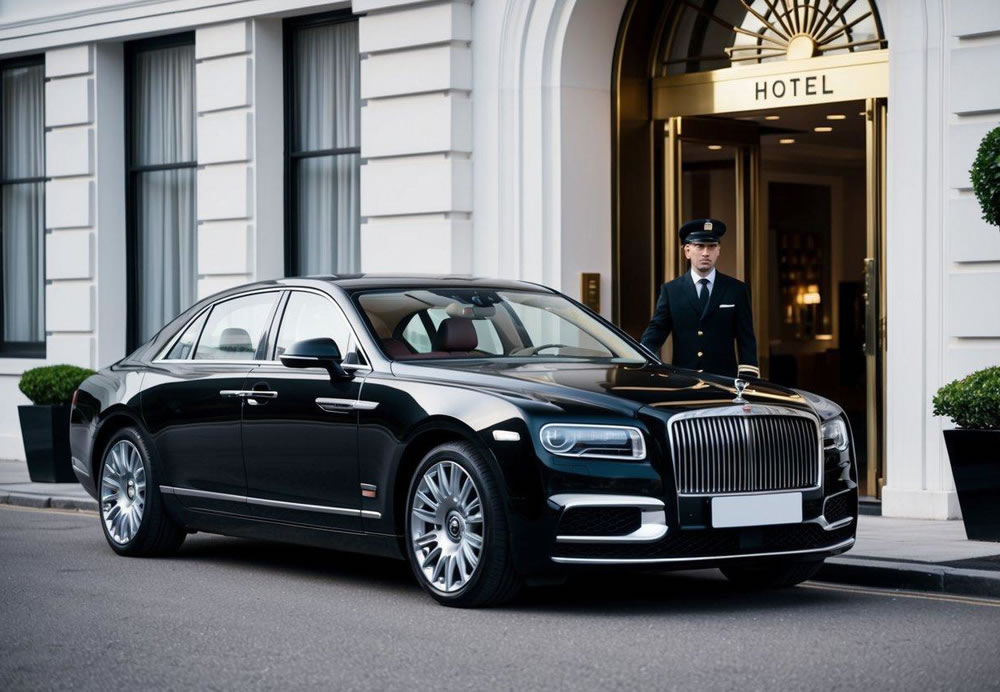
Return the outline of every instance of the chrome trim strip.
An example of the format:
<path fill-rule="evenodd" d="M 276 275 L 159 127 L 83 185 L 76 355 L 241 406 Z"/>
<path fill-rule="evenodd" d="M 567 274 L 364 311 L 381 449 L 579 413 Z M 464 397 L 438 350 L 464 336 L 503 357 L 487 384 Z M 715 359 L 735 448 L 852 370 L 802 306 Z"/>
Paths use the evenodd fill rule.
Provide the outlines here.
<path fill-rule="evenodd" d="M 370 411 L 378 407 L 378 402 L 359 400 L 322 397 L 315 398 L 315 403 L 322 409 L 329 412 L 343 412 L 355 410 Z"/>
<path fill-rule="evenodd" d="M 605 544 L 636 543 L 649 543 L 662 539 L 668 532 L 665 515 L 665 504 L 658 499 L 641 496 L 633 496 L 590 494 L 560 494 L 549 497 L 549 501 L 563 510 L 585 507 L 623 507 L 640 509 L 641 526 L 630 534 L 615 536 L 589 536 L 579 535 L 557 536 L 556 543 L 601 543 Z"/>
<path fill-rule="evenodd" d="M 804 418 L 813 422 L 816 426 L 817 448 L 817 481 L 815 485 L 777 490 L 769 490 L 738 492 L 715 492 L 677 493 L 681 497 L 700 497 L 739 494 L 769 494 L 777 492 L 809 491 L 822 488 L 823 481 L 824 457 L 822 425 L 819 419 L 811 412 L 784 406 L 764 404 L 752 404 L 748 412 L 743 405 L 715 407 L 682 412 L 674 415 L 667 422 L 668 441 L 674 473 L 676 488 L 681 486 L 676 454 L 677 445 L 689 440 L 679 441 L 675 429 L 677 421 L 690 420 L 700 420 L 711 426 L 712 418 L 731 418 L 734 422 L 751 418 L 766 418 L 770 416 L 787 416 Z M 685 467 L 683 471 L 691 478 L 692 472 L 698 483 L 709 480 L 702 477 L 708 469 L 706 465 L 712 460 L 699 458 L 695 459 L 684 459 Z M 786 455 L 791 446 L 789 440 L 780 439 L 782 455 Z M 710 441 L 715 449 L 719 449 L 720 443 L 712 433 Z M 766 478 L 753 479 L 754 483 L 772 482 Z M 685 431 L 681 427 L 680 434 L 685 437 Z M 748 421 L 743 426 L 746 431 L 749 425 Z M 754 450 L 748 450 L 752 457 Z"/>
<path fill-rule="evenodd" d="M 765 557 L 770 557 L 819 553 L 849 548 L 855 543 L 855 539 L 851 538 L 837 544 L 823 548 L 791 551 L 729 555 L 668 558 L 613 559 L 603 558 L 584 558 L 552 557 L 553 562 L 561 564 L 605 564 L 612 565 L 670 563 L 678 563 Z"/>
<path fill-rule="evenodd" d="M 296 503 L 259 498 L 251 497 L 247 496 L 246 500 L 248 504 L 283 509 L 291 509 L 303 511 L 308 511 L 349 516 L 361 516 L 361 510 L 329 506 Z"/>
<path fill-rule="evenodd" d="M 187 496 L 221 500 L 248 504 L 326 513 L 349 516 L 358 516 L 366 518 L 380 519 L 381 515 L 379 512 L 336 507 L 286 502 L 243 496 L 177 487 L 161 485 L 159 487 L 161 492 L 167 494 Z"/>
<path fill-rule="evenodd" d="M 210 499 L 243 503 L 247 503 L 247 498 L 244 496 L 185 488 L 161 485 L 159 486 L 161 493 Z"/>
<path fill-rule="evenodd" d="M 78 471 L 85 476 L 90 477 L 91 474 L 82 461 L 74 456 L 71 456 L 71 463 L 74 468 Z"/>

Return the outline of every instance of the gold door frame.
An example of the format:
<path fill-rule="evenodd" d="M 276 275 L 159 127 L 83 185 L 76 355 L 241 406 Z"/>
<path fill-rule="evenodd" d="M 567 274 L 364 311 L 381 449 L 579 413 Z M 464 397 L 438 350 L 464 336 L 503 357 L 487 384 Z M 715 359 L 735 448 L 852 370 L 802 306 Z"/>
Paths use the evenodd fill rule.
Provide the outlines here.
<path fill-rule="evenodd" d="M 885 364 L 886 344 L 886 287 L 885 264 L 886 218 L 886 100 L 882 98 L 868 98 L 866 102 L 866 179 L 867 205 L 865 281 L 865 348 L 867 391 L 867 471 L 866 478 L 862 479 L 864 494 L 880 498 L 886 480 L 884 470 L 884 407 L 886 380 Z"/>

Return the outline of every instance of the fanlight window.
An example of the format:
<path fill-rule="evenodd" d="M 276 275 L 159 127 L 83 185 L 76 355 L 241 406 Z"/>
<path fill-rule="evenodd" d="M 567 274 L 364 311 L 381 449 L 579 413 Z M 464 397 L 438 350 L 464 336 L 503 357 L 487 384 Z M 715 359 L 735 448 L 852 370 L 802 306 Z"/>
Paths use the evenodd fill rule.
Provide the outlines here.
<path fill-rule="evenodd" d="M 665 11 L 658 63 L 661 76 L 703 71 L 775 61 L 792 60 L 885 48 L 887 44 L 875 4 L 870 0 L 677 0 Z"/>

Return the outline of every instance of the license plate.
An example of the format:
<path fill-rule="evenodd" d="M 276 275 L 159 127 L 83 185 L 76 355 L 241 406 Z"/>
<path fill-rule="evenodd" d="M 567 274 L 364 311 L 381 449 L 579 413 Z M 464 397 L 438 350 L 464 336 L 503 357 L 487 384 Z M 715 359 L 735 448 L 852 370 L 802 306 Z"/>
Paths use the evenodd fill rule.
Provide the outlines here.
<path fill-rule="evenodd" d="M 713 497 L 711 504 L 712 526 L 718 528 L 770 525 L 792 523 L 800 523 L 802 519 L 802 493 L 778 493 L 771 494 L 739 496 Z"/>

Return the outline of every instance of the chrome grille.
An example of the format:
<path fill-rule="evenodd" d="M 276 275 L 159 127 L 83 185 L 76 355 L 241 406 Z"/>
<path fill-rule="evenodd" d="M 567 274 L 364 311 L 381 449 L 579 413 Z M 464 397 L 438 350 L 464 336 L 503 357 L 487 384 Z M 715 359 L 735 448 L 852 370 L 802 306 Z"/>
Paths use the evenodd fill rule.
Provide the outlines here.
<path fill-rule="evenodd" d="M 818 487 L 821 458 L 820 440 L 816 422 L 808 417 L 793 415 L 700 416 L 685 418 L 683 415 L 670 423 L 670 442 L 678 491 L 682 494 L 715 494 L 803 489 Z"/>

